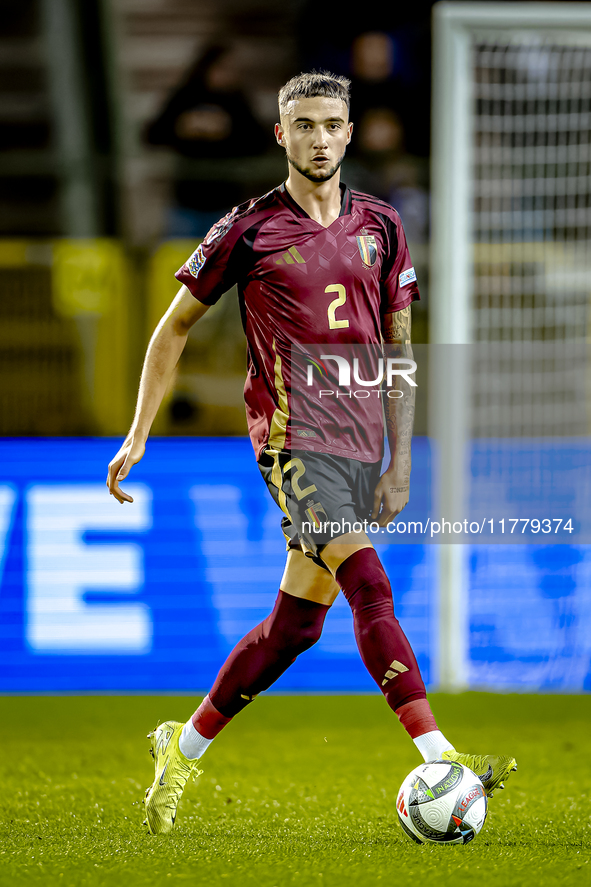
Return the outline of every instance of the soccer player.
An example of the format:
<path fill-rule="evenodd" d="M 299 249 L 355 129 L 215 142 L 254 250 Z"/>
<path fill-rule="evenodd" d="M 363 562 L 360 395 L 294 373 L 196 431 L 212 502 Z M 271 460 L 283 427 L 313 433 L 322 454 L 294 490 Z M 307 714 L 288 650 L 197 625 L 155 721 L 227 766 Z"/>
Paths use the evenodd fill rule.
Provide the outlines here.
<path fill-rule="evenodd" d="M 436 726 L 413 651 L 395 616 L 390 584 L 376 551 L 364 529 L 326 535 L 322 527 L 334 520 L 344 529 L 369 516 L 384 526 L 405 507 L 409 497 L 410 449 L 414 405 L 411 388 L 401 378 L 395 387 L 401 396 L 385 397 L 386 421 L 391 463 L 380 478 L 384 430 L 381 398 L 306 401 L 297 416 L 292 409 L 296 389 L 294 352 L 307 356 L 306 346 L 321 345 L 339 355 L 345 347 L 385 348 L 409 357 L 412 301 L 420 297 L 400 218 L 391 206 L 371 196 L 350 190 L 340 180 L 340 168 L 354 128 L 349 121 L 349 82 L 343 77 L 317 72 L 296 76 L 280 90 L 276 141 L 287 152 L 288 180 L 271 192 L 234 209 L 215 226 L 176 275 L 182 286 L 150 341 L 141 377 L 136 413 L 129 434 L 109 466 L 107 485 L 119 503 L 134 501 L 119 486 L 143 455 L 149 431 L 191 328 L 226 291 L 237 283 L 249 355 L 245 394 L 249 432 L 262 477 L 284 514 L 282 525 L 289 553 L 273 612 L 238 643 L 222 667 L 208 695 L 187 722 L 165 721 L 150 734 L 156 776 L 145 797 L 146 821 L 152 835 L 172 830 L 179 800 L 189 775 L 198 772 L 197 762 L 220 731 L 320 638 L 326 614 L 341 589 L 351 607 L 356 640 L 364 663 L 426 762 L 442 758 L 463 763 L 480 776 L 489 796 L 517 766 L 511 756 L 459 754 Z"/>

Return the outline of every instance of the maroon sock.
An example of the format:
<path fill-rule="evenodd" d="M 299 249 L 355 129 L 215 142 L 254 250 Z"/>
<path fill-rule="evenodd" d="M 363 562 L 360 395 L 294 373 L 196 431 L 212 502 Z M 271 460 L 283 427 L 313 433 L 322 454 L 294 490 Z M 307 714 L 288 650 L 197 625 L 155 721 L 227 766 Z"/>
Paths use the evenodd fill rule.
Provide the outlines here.
<path fill-rule="evenodd" d="M 356 551 L 341 564 L 336 573 L 336 579 L 349 603 L 353 612 L 355 636 L 363 662 L 383 693 L 390 707 L 395 711 L 405 704 L 417 699 L 426 698 L 425 687 L 412 649 L 394 614 L 393 600 L 390 584 L 383 567 L 374 549 L 367 548 Z"/>
<path fill-rule="evenodd" d="M 236 646 L 222 667 L 209 694 L 211 702 L 222 716 L 230 718 L 240 711 L 260 693 L 272 685 L 295 660 L 298 655 L 312 646 L 320 638 L 328 606 L 287 594 L 280 590 L 273 611 L 264 621 L 249 632 Z"/>
<path fill-rule="evenodd" d="M 396 712 L 400 722 L 412 739 L 414 739 L 428 732 L 439 730 L 427 699 L 416 699 L 399 707 Z"/>

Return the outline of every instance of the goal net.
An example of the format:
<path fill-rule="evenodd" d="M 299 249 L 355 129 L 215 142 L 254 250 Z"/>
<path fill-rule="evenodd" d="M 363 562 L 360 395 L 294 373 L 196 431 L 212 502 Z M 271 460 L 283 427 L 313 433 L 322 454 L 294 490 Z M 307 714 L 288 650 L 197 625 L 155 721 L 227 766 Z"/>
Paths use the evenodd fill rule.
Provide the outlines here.
<path fill-rule="evenodd" d="M 434 15 L 435 43 L 433 117 L 433 218 L 430 298 L 431 342 L 441 354 L 431 359 L 432 434 L 440 446 L 439 502 L 458 518 L 475 514 L 487 520 L 548 518 L 559 494 L 580 529 L 581 503 L 591 493 L 588 344 L 591 279 L 591 3 L 489 3 L 437 3 Z M 581 689 L 589 682 L 590 556 L 587 546 L 553 543 L 581 542 L 583 536 L 557 538 L 555 533 L 522 539 L 533 545 L 442 546 L 440 554 L 440 681 L 442 685 Z M 441 389 L 446 362 L 456 368 L 453 401 Z M 498 536 L 488 543 L 518 541 Z"/>

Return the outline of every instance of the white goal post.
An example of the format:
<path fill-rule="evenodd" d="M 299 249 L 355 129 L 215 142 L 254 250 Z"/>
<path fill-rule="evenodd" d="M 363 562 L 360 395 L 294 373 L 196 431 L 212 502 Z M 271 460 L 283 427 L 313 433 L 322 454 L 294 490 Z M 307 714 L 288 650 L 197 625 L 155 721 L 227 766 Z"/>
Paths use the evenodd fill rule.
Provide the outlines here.
<path fill-rule="evenodd" d="M 430 337 L 430 436 L 439 450 L 439 467 L 435 506 L 460 521 L 466 514 L 469 492 L 468 447 L 472 437 L 499 433 L 491 418 L 500 415 L 489 373 L 465 372 L 468 348 L 446 349 L 445 361 L 453 360 L 453 396 L 438 353 L 439 346 L 551 342 L 559 349 L 586 339 L 591 274 L 591 2 L 439 2 L 433 8 L 432 161 L 431 176 L 432 216 L 429 299 Z M 439 545 L 438 685 L 441 689 L 457 691 L 469 685 L 468 545 Z M 501 436 L 517 437 L 538 429 L 547 434 L 582 434 L 586 417 L 564 409 L 565 398 L 558 390 L 554 403 L 525 422 L 523 405 L 504 415 Z M 537 369 L 526 374 L 535 387 Z"/>

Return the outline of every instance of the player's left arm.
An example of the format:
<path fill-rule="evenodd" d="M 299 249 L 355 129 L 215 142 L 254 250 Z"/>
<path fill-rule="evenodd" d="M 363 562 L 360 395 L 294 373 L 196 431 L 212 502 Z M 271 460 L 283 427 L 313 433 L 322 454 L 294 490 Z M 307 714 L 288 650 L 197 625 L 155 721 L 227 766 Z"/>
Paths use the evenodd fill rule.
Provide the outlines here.
<path fill-rule="evenodd" d="M 411 445 L 415 408 L 415 389 L 409 385 L 402 376 L 396 376 L 391 391 L 401 391 L 400 395 L 388 396 L 384 397 L 386 428 L 391 457 L 389 466 L 380 479 L 375 491 L 372 520 L 377 520 L 381 526 L 385 526 L 408 504 L 411 464 Z M 385 357 L 413 359 L 411 340 L 411 304 L 400 310 L 384 315 L 382 319 L 382 331 Z"/>

